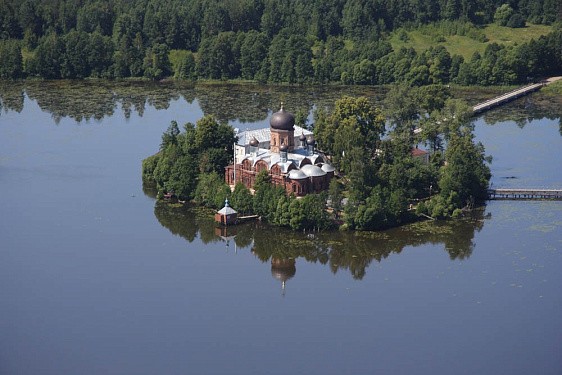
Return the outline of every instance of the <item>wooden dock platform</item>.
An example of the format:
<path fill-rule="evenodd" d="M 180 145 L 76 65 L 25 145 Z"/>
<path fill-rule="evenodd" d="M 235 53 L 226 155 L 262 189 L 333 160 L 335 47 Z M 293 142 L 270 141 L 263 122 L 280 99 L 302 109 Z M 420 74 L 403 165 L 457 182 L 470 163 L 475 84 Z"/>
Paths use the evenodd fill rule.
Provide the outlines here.
<path fill-rule="evenodd" d="M 491 200 L 551 200 L 562 200 L 562 189 L 509 189 L 488 189 L 488 199 Z"/>

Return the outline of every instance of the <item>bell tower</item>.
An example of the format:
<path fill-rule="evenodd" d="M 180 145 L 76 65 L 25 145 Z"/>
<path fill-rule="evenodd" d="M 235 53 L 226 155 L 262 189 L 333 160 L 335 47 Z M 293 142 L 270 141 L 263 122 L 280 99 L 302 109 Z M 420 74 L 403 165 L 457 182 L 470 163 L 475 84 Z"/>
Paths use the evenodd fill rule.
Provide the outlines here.
<path fill-rule="evenodd" d="M 286 146 L 288 152 L 292 152 L 294 149 L 294 129 L 295 119 L 292 113 L 285 111 L 283 103 L 281 103 L 281 107 L 279 111 L 273 114 L 270 120 L 270 134 L 271 132 L 270 147 L 272 153 L 280 153 L 280 146 Z"/>

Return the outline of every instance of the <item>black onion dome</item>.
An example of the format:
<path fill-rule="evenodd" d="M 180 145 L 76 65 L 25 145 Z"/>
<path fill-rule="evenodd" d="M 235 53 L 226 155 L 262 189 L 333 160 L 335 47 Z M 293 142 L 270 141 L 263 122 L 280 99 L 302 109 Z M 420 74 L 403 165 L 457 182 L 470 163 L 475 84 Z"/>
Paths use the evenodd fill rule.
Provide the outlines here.
<path fill-rule="evenodd" d="M 310 136 L 307 140 L 307 144 L 310 145 L 315 145 L 316 142 L 313 136 Z"/>
<path fill-rule="evenodd" d="M 294 130 L 295 119 L 292 113 L 285 111 L 282 104 L 279 111 L 273 114 L 270 120 L 270 125 L 272 129 L 283 130 L 291 131 Z"/>
<path fill-rule="evenodd" d="M 288 146 L 285 144 L 284 144 L 280 146 L 279 150 L 282 152 L 287 152 L 288 150 Z"/>
<path fill-rule="evenodd" d="M 249 145 L 253 147 L 257 147 L 259 146 L 259 142 L 254 136 L 250 141 Z"/>
<path fill-rule="evenodd" d="M 300 141 L 303 142 L 301 141 L 306 141 L 306 135 L 305 137 L 304 133 L 301 133 L 300 137 L 299 138 Z"/>

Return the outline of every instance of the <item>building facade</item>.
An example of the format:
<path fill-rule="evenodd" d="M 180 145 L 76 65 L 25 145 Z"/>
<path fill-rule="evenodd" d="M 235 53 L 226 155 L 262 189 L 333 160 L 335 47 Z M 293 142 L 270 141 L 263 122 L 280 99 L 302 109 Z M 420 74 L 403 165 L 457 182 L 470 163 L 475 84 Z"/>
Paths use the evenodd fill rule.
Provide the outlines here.
<path fill-rule="evenodd" d="M 283 187 L 287 193 L 302 196 L 311 193 L 317 193 L 328 189 L 330 181 L 336 171 L 328 162 L 325 155 L 323 155 L 316 150 L 316 144 L 312 132 L 294 125 L 295 121 L 294 116 L 281 105 L 281 109 L 272 115 L 269 128 L 242 132 L 238 136 L 238 143 L 235 147 L 234 164 L 227 166 L 225 172 L 225 181 L 232 186 L 239 182 L 243 183 L 248 189 L 253 189 L 257 174 L 264 170 L 270 175 L 272 184 Z"/>

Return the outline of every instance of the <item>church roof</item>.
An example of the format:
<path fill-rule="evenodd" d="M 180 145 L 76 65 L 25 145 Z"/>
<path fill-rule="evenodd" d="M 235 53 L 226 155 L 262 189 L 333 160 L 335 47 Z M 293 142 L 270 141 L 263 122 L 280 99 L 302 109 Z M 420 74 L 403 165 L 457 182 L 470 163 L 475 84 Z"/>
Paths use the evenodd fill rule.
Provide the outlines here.
<path fill-rule="evenodd" d="M 224 215 L 227 216 L 233 214 L 237 214 L 237 211 L 236 211 L 232 208 L 229 206 L 228 200 L 225 201 L 225 205 L 220 211 L 219 209 L 218 214 Z"/>
<path fill-rule="evenodd" d="M 254 136 L 258 141 L 260 143 L 270 142 L 271 136 L 271 127 L 264 128 L 244 131 L 238 134 L 238 140 L 237 144 L 244 146 L 248 145 Z M 294 126 L 295 134 L 303 134 L 306 136 L 312 135 L 312 132 L 296 125 Z"/>
<path fill-rule="evenodd" d="M 293 180 L 300 180 L 308 178 L 308 177 L 302 170 L 298 169 L 294 169 L 289 172 L 288 177 Z"/>
<path fill-rule="evenodd" d="M 336 170 L 332 165 L 325 163 L 321 166 L 321 167 L 324 172 L 334 172 Z"/>
<path fill-rule="evenodd" d="M 285 111 L 282 103 L 280 110 L 272 115 L 270 119 L 270 128 L 278 130 L 285 130 L 290 131 L 294 130 L 295 118 L 293 114 L 289 112 Z"/>
<path fill-rule="evenodd" d="M 318 177 L 326 175 L 326 172 L 321 168 L 315 165 L 309 164 L 302 166 L 300 170 L 309 177 Z"/>
<path fill-rule="evenodd" d="M 238 212 L 236 211 L 230 207 L 223 207 L 222 209 L 218 211 L 219 214 L 226 215 L 236 214 Z"/>

